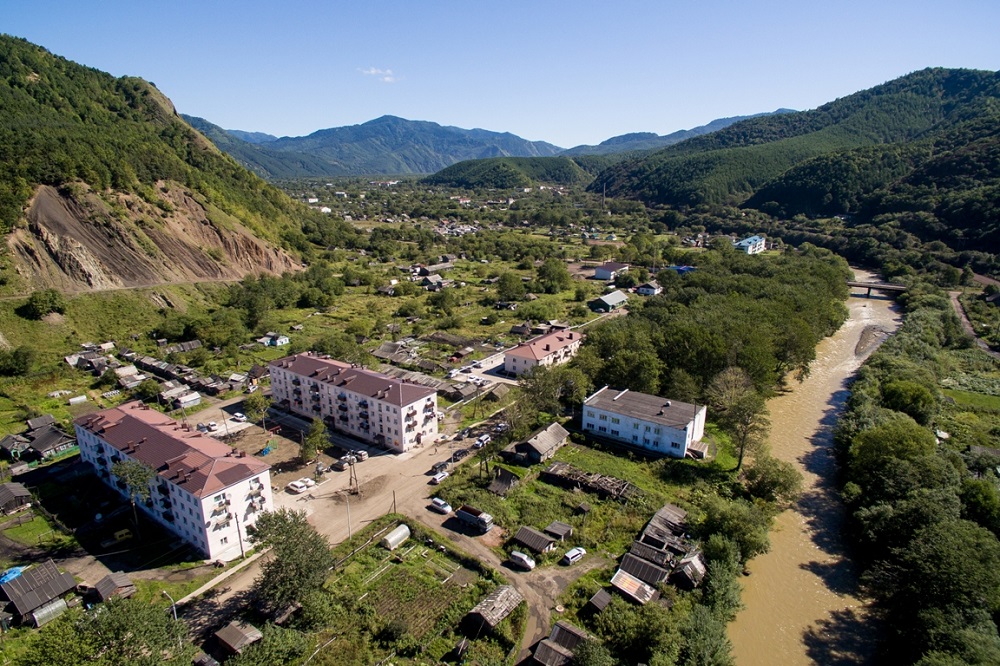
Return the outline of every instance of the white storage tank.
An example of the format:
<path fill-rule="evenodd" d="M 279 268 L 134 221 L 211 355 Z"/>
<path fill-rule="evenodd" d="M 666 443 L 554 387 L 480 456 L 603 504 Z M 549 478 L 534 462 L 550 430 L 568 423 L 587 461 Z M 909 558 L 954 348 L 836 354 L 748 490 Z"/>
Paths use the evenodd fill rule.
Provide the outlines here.
<path fill-rule="evenodd" d="M 381 545 L 387 549 L 393 551 L 408 539 L 411 534 L 409 527 L 405 524 L 401 524 L 385 536 L 381 541 Z"/>

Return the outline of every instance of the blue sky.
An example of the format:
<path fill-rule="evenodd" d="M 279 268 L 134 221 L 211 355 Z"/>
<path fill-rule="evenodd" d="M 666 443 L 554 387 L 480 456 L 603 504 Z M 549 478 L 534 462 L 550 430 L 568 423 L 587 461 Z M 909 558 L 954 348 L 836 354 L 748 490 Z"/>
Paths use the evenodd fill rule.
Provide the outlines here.
<path fill-rule="evenodd" d="M 362 123 L 386 114 L 462 127 L 504 131 L 565 147 L 595 143 L 626 132 L 648 131 L 664 134 L 718 118 L 786 108 L 807 109 L 931 65 L 1000 70 L 1000 3 L 995 0 L 865 0 L 808 0 L 590 1 L 366 1 L 264 2 L 257 0 L 147 1 L 0 0 L 0 32 L 23 37 L 73 61 L 118 75 L 136 75 L 153 82 L 172 99 L 178 110 L 229 128 L 296 136 L 325 128 Z"/>

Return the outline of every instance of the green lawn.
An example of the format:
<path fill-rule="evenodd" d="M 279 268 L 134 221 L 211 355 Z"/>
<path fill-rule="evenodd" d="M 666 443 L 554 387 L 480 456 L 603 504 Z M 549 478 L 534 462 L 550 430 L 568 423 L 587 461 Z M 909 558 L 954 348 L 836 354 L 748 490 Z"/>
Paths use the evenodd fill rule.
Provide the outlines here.
<path fill-rule="evenodd" d="M 4 535 L 14 541 L 24 545 L 36 547 L 69 548 L 76 544 L 75 540 L 56 529 L 42 515 L 35 515 L 31 520 L 19 525 L 4 530 Z"/>

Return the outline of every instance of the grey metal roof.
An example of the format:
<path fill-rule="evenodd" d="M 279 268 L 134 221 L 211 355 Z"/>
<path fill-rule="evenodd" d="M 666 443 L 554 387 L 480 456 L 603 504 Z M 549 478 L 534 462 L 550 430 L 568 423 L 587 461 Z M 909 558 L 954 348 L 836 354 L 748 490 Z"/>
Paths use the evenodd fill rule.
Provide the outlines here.
<path fill-rule="evenodd" d="M 32 494 L 20 483 L 14 482 L 0 483 L 0 507 L 5 507 L 10 503 L 19 498 L 30 498 Z"/>
<path fill-rule="evenodd" d="M 523 597 L 511 585 L 502 585 L 488 595 L 470 611 L 470 615 L 477 615 L 491 628 L 495 627 L 505 618 L 523 601 Z"/>
<path fill-rule="evenodd" d="M 655 585 L 666 580 L 669 576 L 669 571 L 630 553 L 624 555 L 620 566 L 622 570 L 634 576 L 645 583 L 651 585 Z"/>
<path fill-rule="evenodd" d="M 565 621 L 560 620 L 554 626 L 549 637 L 554 642 L 571 651 L 575 650 L 577 646 L 589 638 L 588 634 L 582 629 Z"/>
<path fill-rule="evenodd" d="M 513 538 L 514 541 L 535 552 L 541 553 L 552 547 L 555 541 L 553 538 L 529 526 L 521 526 Z"/>
<path fill-rule="evenodd" d="M 6 583 L 0 584 L 0 588 L 14 606 L 19 615 L 25 615 L 74 588 L 76 583 L 72 575 L 68 573 L 60 573 L 54 562 L 50 559 L 35 565 L 25 571 L 18 577 Z"/>
<path fill-rule="evenodd" d="M 612 389 L 606 386 L 585 399 L 584 407 L 592 407 L 606 411 L 667 426 L 672 428 L 683 429 L 693 422 L 698 411 L 703 408 L 692 404 L 634 391 Z"/>
<path fill-rule="evenodd" d="M 569 432 L 559 423 L 553 423 L 536 432 L 524 443 L 535 451 L 541 456 L 543 456 L 563 445 L 569 436 Z"/>
<path fill-rule="evenodd" d="M 552 521 L 544 530 L 544 532 L 560 540 L 562 540 L 573 534 L 573 527 L 566 523 L 559 521 Z"/>
<path fill-rule="evenodd" d="M 591 597 L 591 598 L 587 603 L 591 605 L 599 612 L 603 611 L 612 600 L 611 594 L 606 589 L 601 589 Z"/>
<path fill-rule="evenodd" d="M 120 571 L 109 574 L 103 578 L 95 585 L 95 589 L 99 597 L 102 602 L 106 601 L 114 596 L 128 597 L 135 593 L 136 589 L 134 584 L 128 576 Z"/>
<path fill-rule="evenodd" d="M 244 648 L 257 641 L 263 638 L 262 633 L 257 628 L 249 624 L 235 621 L 230 623 L 218 631 L 215 635 L 224 645 L 233 652 L 239 654 Z"/>

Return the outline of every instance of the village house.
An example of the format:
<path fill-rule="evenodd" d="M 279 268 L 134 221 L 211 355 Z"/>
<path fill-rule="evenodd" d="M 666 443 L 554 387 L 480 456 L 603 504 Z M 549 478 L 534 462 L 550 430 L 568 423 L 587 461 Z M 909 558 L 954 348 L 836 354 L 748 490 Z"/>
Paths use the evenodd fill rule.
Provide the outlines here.
<path fill-rule="evenodd" d="M 20 483 L 14 482 L 0 483 L 0 510 L 5 514 L 10 514 L 30 506 L 31 499 L 31 495 L 25 486 Z"/>
<path fill-rule="evenodd" d="M 527 440 L 520 442 L 515 442 L 506 447 L 500 454 L 509 461 L 522 464 L 536 464 L 550 459 L 558 449 L 564 446 L 570 434 L 561 424 L 553 423 L 533 433 Z"/>
<path fill-rule="evenodd" d="M 651 280 L 642 284 L 637 287 L 636 292 L 643 296 L 652 296 L 659 295 L 663 290 L 661 286 L 655 281 Z"/>
<path fill-rule="evenodd" d="M 136 504 L 146 515 L 193 547 L 208 559 L 228 561 L 242 555 L 250 547 L 245 543 L 247 530 L 261 513 L 273 508 L 268 464 L 234 451 L 226 445 L 136 401 L 80 417 L 74 422 L 82 460 L 94 467 L 98 478 L 111 488 L 127 497 L 128 487 L 110 471 L 114 463 L 123 460 L 135 460 L 152 468 L 157 473 L 150 485 L 150 501 Z"/>
<path fill-rule="evenodd" d="M 277 333 L 278 332 L 269 331 L 262 337 L 257 339 L 256 341 L 264 346 L 270 346 L 275 347 L 284 346 L 290 344 L 290 340 L 288 336 Z"/>
<path fill-rule="evenodd" d="M 706 407 L 666 399 L 656 396 L 627 390 L 617 391 L 605 386 L 587 398 L 583 404 L 582 428 L 587 433 L 614 440 L 655 453 L 683 459 L 691 451 L 691 456 L 704 457 L 704 449 L 698 445 L 703 436 L 707 411 Z"/>
<path fill-rule="evenodd" d="M 567 362 L 577 353 L 585 336 L 579 332 L 569 331 L 556 331 L 523 343 L 504 353 L 504 370 L 508 375 L 519 376 L 539 366 L 552 366 Z"/>
<path fill-rule="evenodd" d="M 592 311 L 599 313 L 610 313 L 627 304 L 627 295 L 620 290 L 616 290 L 595 299 L 587 303 Z"/>
<path fill-rule="evenodd" d="M 433 389 L 310 353 L 302 353 L 270 362 L 271 387 L 274 403 L 308 418 L 320 418 L 339 431 L 400 453 L 405 452 L 422 443 L 434 441 L 438 434 L 437 392 Z"/>
<path fill-rule="evenodd" d="M 0 585 L 0 596 L 9 603 L 3 612 L 5 622 L 14 619 L 23 624 L 30 623 L 38 628 L 67 610 L 67 605 L 62 596 L 76 587 L 76 582 L 72 574 L 59 571 L 53 560 L 49 559 L 25 569 L 17 568 L 5 574 Z"/>
<path fill-rule="evenodd" d="M 607 281 L 615 281 L 619 275 L 627 273 L 630 267 L 629 264 L 610 261 L 594 268 L 594 278 L 598 280 Z"/>

